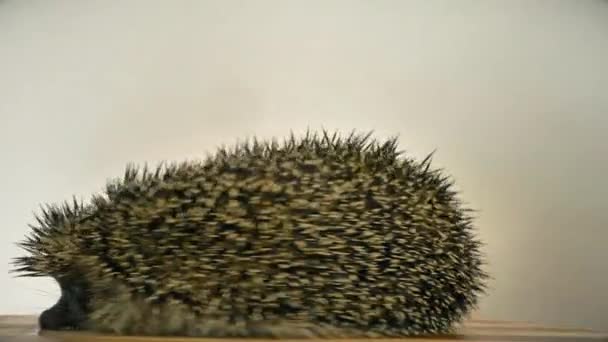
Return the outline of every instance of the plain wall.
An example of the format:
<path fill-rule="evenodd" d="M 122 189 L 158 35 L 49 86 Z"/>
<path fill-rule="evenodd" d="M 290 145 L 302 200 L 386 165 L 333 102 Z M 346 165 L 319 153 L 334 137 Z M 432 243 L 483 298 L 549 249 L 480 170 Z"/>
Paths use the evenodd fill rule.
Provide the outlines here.
<path fill-rule="evenodd" d="M 377 138 L 399 135 L 402 148 L 417 159 L 436 149 L 435 166 L 447 168 L 462 191 L 462 198 L 479 212 L 477 222 L 493 278 L 488 296 L 483 299 L 479 315 L 484 318 L 525 320 L 608 330 L 608 63 L 608 1 L 475 1 L 289 0 L 263 1 L 23 1 L 0 1 L 0 313 L 36 313 L 57 300 L 57 287 L 50 279 L 16 279 L 8 273 L 10 259 L 22 253 L 14 245 L 24 237 L 40 203 L 64 201 L 74 195 L 84 198 L 101 189 L 108 177 L 120 176 L 126 164 L 200 157 L 222 143 L 229 144 L 246 137 L 280 137 L 309 128 L 375 130 Z"/>

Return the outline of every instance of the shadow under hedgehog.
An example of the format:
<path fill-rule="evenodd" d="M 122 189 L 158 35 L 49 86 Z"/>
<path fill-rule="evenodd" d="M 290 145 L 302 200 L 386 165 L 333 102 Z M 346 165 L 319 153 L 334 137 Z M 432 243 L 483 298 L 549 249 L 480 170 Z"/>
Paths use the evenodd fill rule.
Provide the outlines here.
<path fill-rule="evenodd" d="M 56 305 L 40 314 L 40 327 L 49 330 L 88 330 L 110 334 L 218 337 L 391 337 L 449 333 L 477 304 L 479 296 L 485 292 L 486 275 L 479 241 L 475 238 L 470 210 L 463 207 L 448 177 L 430 167 L 430 155 L 419 163 L 397 150 L 397 138 L 380 141 L 368 134 L 308 133 L 303 137 L 290 136 L 282 142 L 256 140 L 221 149 L 203 161 L 161 164 L 155 168 L 128 166 L 122 178 L 109 181 L 103 194 L 94 195 L 87 204 L 76 202 L 44 206 L 31 233 L 20 245 L 29 254 L 15 259 L 15 271 L 24 276 L 51 276 L 60 284 L 61 296 Z"/>

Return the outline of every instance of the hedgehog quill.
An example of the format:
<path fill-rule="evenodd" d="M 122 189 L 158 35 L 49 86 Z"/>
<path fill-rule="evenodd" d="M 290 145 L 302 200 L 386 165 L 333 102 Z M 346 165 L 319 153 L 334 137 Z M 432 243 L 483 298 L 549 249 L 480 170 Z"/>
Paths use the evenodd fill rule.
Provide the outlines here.
<path fill-rule="evenodd" d="M 129 165 L 122 177 L 108 182 L 104 192 L 93 196 L 88 203 L 76 202 L 44 206 L 25 240 L 19 244 L 28 254 L 14 259 L 15 271 L 21 276 L 42 276 L 55 278 L 62 290 L 59 302 L 39 316 L 40 328 L 48 330 L 88 330 L 108 334 L 217 337 L 395 337 L 448 333 L 475 308 L 487 285 L 480 240 L 476 239 L 471 211 L 463 206 L 449 177 L 430 167 L 431 155 L 418 163 L 397 150 L 397 138 L 380 141 L 367 134 L 352 133 L 344 136 L 334 132 L 309 132 L 303 137 L 292 134 L 282 142 L 255 139 L 219 149 L 204 160 L 161 164 L 153 168 Z"/>

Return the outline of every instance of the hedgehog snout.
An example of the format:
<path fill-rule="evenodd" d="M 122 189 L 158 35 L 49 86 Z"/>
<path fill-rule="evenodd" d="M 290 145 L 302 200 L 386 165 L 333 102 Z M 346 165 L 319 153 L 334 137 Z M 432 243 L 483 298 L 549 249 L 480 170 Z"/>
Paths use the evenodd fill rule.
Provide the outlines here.
<path fill-rule="evenodd" d="M 66 315 L 65 309 L 57 305 L 56 305 L 51 308 L 43 311 L 39 318 L 39 325 L 40 329 L 45 330 L 62 330 L 70 326 L 70 325 L 66 318 L 67 314 Z"/>
<path fill-rule="evenodd" d="M 81 328 L 87 318 L 86 303 L 87 302 L 86 293 L 82 287 L 77 285 L 70 285 L 72 286 L 61 287 L 61 297 L 55 305 L 41 313 L 39 317 L 39 327 L 43 330 L 76 330 Z"/>

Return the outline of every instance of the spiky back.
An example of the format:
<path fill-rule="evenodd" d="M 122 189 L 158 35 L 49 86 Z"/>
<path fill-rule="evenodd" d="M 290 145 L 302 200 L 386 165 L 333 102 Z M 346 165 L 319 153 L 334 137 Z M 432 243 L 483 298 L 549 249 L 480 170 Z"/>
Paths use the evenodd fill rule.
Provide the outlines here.
<path fill-rule="evenodd" d="M 325 132 L 298 139 L 293 136 L 282 143 L 255 141 L 238 144 L 231 149 L 222 149 L 205 161 L 163 165 L 153 170 L 130 166 L 122 179 L 108 184 L 105 196 L 94 197 L 90 207 L 51 209 L 24 246 L 32 256 L 20 259 L 21 269 L 32 274 L 84 272 L 90 283 L 99 286 L 110 279 L 120 281 L 136 296 L 153 303 L 177 302 L 185 304 L 202 317 L 229 321 L 273 319 L 302 320 L 393 335 L 445 332 L 476 304 L 478 296 L 483 292 L 485 278 L 479 248 L 467 209 L 462 208 L 449 180 L 438 171 L 430 169 L 430 157 L 419 163 L 405 158 L 398 152 L 396 138 L 380 142 L 367 135 L 352 134 L 345 138 Z"/>

